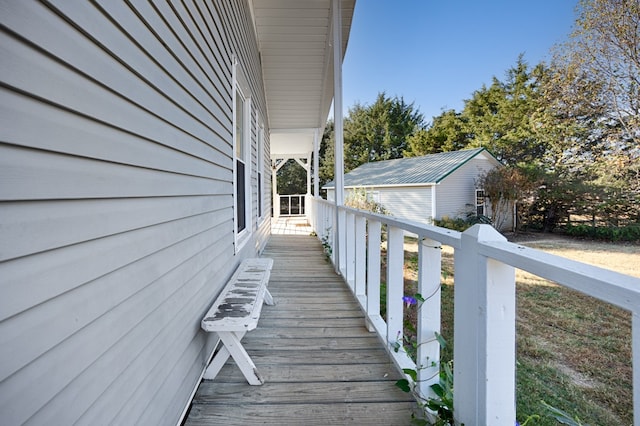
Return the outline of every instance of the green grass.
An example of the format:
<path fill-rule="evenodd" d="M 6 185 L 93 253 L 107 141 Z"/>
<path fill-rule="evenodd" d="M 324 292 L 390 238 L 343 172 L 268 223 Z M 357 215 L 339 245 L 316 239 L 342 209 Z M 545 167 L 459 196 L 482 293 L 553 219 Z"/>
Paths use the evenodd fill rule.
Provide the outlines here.
<path fill-rule="evenodd" d="M 558 425 L 557 421 L 551 417 L 540 401 L 545 402 L 580 418 L 587 425 L 632 425 L 631 318 L 629 313 L 592 298 L 526 274 L 518 273 L 517 278 L 517 397 L 517 419 L 522 423 L 529 415 L 538 414 L 540 418 L 531 420 L 528 425 Z M 443 362 L 453 359 L 453 294 L 452 253 L 443 250 L 442 321 L 441 333 L 449 344 L 440 354 Z M 417 254 L 413 251 L 406 251 L 405 294 L 415 293 L 415 269 L 417 265 Z M 616 262 L 622 261 L 624 269 L 628 263 L 629 246 L 622 247 L 620 257 L 615 256 L 615 247 L 611 245 L 607 247 L 608 267 L 615 269 Z M 581 251 L 573 249 L 572 257 L 580 259 L 585 257 Z M 640 253 L 640 249 L 631 248 L 634 257 Z M 407 321 L 414 321 L 410 309 Z M 557 244 L 551 249 L 558 250 Z M 604 256 L 598 256 L 600 262 Z"/>

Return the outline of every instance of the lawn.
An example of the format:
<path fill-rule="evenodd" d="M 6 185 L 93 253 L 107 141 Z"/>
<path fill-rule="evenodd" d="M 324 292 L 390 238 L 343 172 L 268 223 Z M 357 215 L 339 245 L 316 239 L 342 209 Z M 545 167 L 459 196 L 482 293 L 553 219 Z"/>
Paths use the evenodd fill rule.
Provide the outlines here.
<path fill-rule="evenodd" d="M 516 271 L 517 303 L 517 415 L 521 423 L 531 414 L 541 414 L 540 419 L 530 421 L 527 425 L 557 425 L 556 421 L 548 415 L 541 403 L 543 401 L 579 417 L 587 425 L 629 425 L 633 423 L 632 406 L 631 317 L 627 312 L 521 271 Z M 607 243 L 584 241 L 542 234 L 517 237 L 517 243 L 562 256 L 640 277 L 640 245 Z M 452 358 L 453 289 L 453 249 L 443 247 L 442 334 L 450 344 L 441 354 L 444 361 Z M 417 248 L 415 241 L 406 240 L 406 277 L 407 293 L 414 291 Z"/>

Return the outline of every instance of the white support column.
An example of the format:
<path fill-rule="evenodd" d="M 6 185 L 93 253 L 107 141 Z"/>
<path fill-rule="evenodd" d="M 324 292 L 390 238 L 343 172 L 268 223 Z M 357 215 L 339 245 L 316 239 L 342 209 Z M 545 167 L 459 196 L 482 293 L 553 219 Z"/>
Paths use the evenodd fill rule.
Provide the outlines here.
<path fill-rule="evenodd" d="M 274 206 L 273 208 L 274 214 L 275 219 L 279 218 L 280 214 L 280 197 L 277 191 L 277 173 L 287 162 L 290 158 L 283 158 L 279 164 L 276 159 L 271 159 L 274 163 L 275 167 L 273 167 L 272 177 Z M 290 211 L 290 205 L 289 206 L 289 213 Z M 290 197 L 288 202 L 290 203 Z"/>
<path fill-rule="evenodd" d="M 320 197 L 319 178 L 319 148 L 320 142 L 319 129 L 316 129 L 314 135 L 314 140 L 313 163 L 313 180 L 314 184 L 313 185 L 314 189 L 313 193 L 315 197 Z"/>
<path fill-rule="evenodd" d="M 404 283 L 404 231 L 400 228 L 387 226 L 387 304 L 386 308 L 387 324 L 387 342 L 392 345 L 397 342 L 402 344 L 403 340 L 403 309 Z"/>
<path fill-rule="evenodd" d="M 476 225 L 462 234 L 462 247 L 455 252 L 455 265 L 456 289 L 454 297 L 454 380 L 456 384 L 454 395 L 454 415 L 457 423 L 484 425 L 515 424 L 515 271 L 513 267 L 479 255 L 480 242 L 507 240 L 489 225 Z"/>
<path fill-rule="evenodd" d="M 418 392 L 425 399 L 436 396 L 429 386 L 439 382 L 440 356 L 440 347 L 434 333 L 440 333 L 441 317 L 441 243 L 424 237 L 420 243 L 419 248 L 418 291 L 425 300 L 418 311 L 417 326 L 417 339 L 418 345 L 416 362 L 418 375 Z"/>
<path fill-rule="evenodd" d="M 332 0 L 333 63 L 334 85 L 334 99 L 333 103 L 334 117 L 335 147 L 335 174 L 334 178 L 335 186 L 335 203 L 336 207 L 344 205 L 344 152 L 343 129 L 342 80 L 342 25 L 341 0 Z M 344 231 L 344 214 L 341 215 L 338 208 L 336 208 L 335 234 L 339 237 Z M 345 248 L 340 244 L 343 238 L 336 238 L 337 243 L 334 249 L 337 260 L 343 259 L 341 252 Z M 338 272 L 341 270 L 340 260 L 336 264 Z"/>
<path fill-rule="evenodd" d="M 273 215 L 274 219 L 278 219 L 280 215 L 280 207 L 279 196 L 277 190 L 277 169 L 279 168 L 275 167 L 277 159 L 272 159 L 274 166 L 272 169 L 272 188 L 273 210 Z"/>
<path fill-rule="evenodd" d="M 306 194 L 310 195 L 311 193 L 311 153 L 308 153 L 306 161 L 307 182 L 307 189 Z"/>

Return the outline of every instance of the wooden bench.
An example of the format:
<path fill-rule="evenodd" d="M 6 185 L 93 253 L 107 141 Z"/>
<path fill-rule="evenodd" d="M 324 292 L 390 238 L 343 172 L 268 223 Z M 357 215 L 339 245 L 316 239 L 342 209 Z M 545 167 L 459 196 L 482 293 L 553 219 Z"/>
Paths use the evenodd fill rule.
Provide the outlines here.
<path fill-rule="evenodd" d="M 265 382 L 256 369 L 255 365 L 242 345 L 241 340 L 247 332 L 256 328 L 263 304 L 274 305 L 273 299 L 267 288 L 270 273 L 273 263 L 273 259 L 263 258 L 254 258 L 243 261 L 211 307 L 201 322 L 201 328 L 208 332 L 216 332 L 223 344 L 214 357 L 204 374 L 204 379 L 213 380 L 231 355 L 250 385 L 260 385 Z"/>

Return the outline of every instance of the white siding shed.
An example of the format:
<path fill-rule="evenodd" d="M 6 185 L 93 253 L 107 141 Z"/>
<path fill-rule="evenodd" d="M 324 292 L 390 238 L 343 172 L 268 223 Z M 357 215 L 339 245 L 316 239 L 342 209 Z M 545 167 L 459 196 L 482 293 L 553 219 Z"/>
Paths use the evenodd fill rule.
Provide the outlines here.
<path fill-rule="evenodd" d="M 466 217 L 467 213 L 476 211 L 476 191 L 479 187 L 478 179 L 488 171 L 501 165 L 490 153 L 483 148 L 472 149 L 434 154 L 421 157 L 413 157 L 367 163 L 344 175 L 345 197 L 351 191 L 364 189 L 368 194 L 374 194 L 377 201 L 388 210 L 391 215 L 401 218 L 432 224 L 434 219 Z M 327 199 L 334 200 L 334 183 L 330 182 L 322 188 L 327 190 Z M 490 217 L 489 204 L 485 202 L 485 215 Z M 505 224 L 504 229 L 511 228 L 513 223 L 511 219 Z"/>

